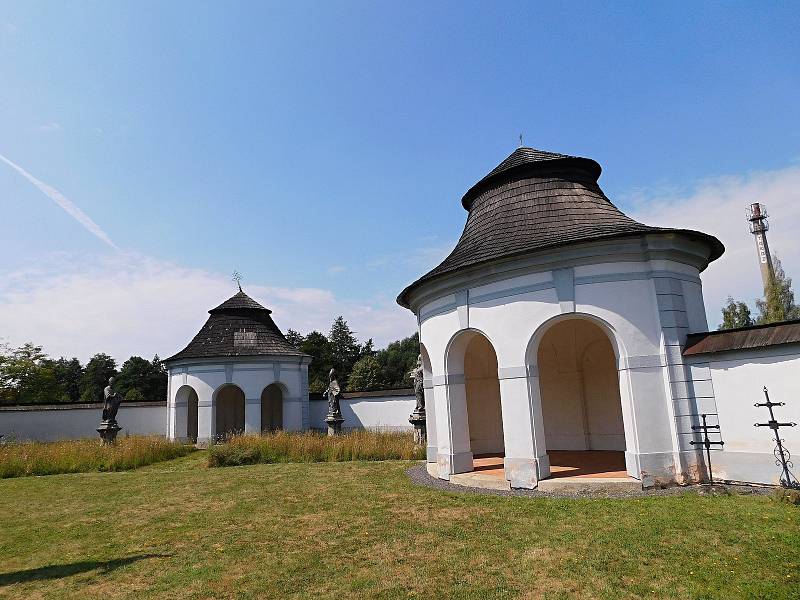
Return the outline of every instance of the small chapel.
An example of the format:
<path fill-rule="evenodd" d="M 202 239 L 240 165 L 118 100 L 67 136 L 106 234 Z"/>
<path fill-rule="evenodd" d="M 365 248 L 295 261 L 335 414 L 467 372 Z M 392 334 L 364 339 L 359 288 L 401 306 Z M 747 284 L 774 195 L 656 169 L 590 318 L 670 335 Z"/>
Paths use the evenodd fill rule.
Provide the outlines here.
<path fill-rule="evenodd" d="M 303 430 L 309 427 L 308 369 L 311 359 L 289 343 L 271 317 L 271 311 L 252 299 L 240 289 L 235 295 L 210 311 L 206 323 L 184 349 L 164 361 L 168 371 L 167 436 L 172 439 L 182 439 L 204 445 L 237 433 L 254 433 L 278 430 Z"/>
<path fill-rule="evenodd" d="M 625 215 L 607 198 L 598 183 L 602 167 L 593 159 L 519 147 L 460 198 L 468 218 L 455 248 L 441 263 L 400 292 L 397 303 L 415 312 L 419 325 L 427 413 L 428 469 L 433 476 L 453 480 L 460 474 L 486 469 L 498 470 L 512 488 L 533 488 L 559 471 L 610 473 L 648 485 L 699 482 L 707 477 L 696 428 L 704 414 L 727 444 L 714 468 L 724 478 L 743 481 L 772 481 L 775 470 L 769 436 L 755 430 L 753 403 L 763 399 L 760 388 L 770 382 L 788 392 L 798 360 L 800 322 L 769 326 L 763 331 L 708 332 L 700 274 L 725 251 L 716 237 L 699 231 L 644 225 Z"/>

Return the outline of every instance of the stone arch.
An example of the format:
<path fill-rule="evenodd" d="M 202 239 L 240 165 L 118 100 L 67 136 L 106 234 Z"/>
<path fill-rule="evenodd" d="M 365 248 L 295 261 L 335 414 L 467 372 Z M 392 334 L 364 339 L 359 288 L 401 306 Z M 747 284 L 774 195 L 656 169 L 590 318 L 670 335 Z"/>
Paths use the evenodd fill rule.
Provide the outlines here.
<path fill-rule="evenodd" d="M 174 437 L 180 439 L 186 439 L 193 443 L 197 443 L 198 433 L 198 396 L 196 391 L 191 385 L 182 385 L 175 394 L 174 407 L 175 412 Z"/>
<path fill-rule="evenodd" d="M 552 457 L 552 452 L 575 452 L 586 451 L 619 453 L 617 457 L 606 456 L 611 463 L 628 464 L 627 471 L 629 475 L 639 478 L 634 462 L 627 459 L 636 446 L 635 425 L 627 371 L 619 366 L 625 364 L 625 349 L 615 330 L 607 322 L 592 315 L 580 313 L 570 313 L 555 317 L 542 324 L 531 338 L 526 353 L 526 361 L 531 377 L 530 397 L 538 399 L 538 416 L 542 425 L 536 440 L 538 454 L 548 453 Z"/>
<path fill-rule="evenodd" d="M 505 452 L 505 444 L 498 373 L 497 354 L 491 341 L 483 332 L 473 329 L 459 331 L 450 341 L 445 358 L 450 418 L 453 438 L 461 436 L 472 458 L 488 455 L 503 456 Z M 455 431 L 460 427 L 464 431 Z"/>
<path fill-rule="evenodd" d="M 277 382 L 273 382 L 264 388 L 261 394 L 261 429 L 262 433 L 282 430 L 284 426 L 283 422 L 284 406 L 283 406 L 287 391 L 284 385 Z"/>
<path fill-rule="evenodd" d="M 225 439 L 233 435 L 243 433 L 245 428 L 245 395 L 241 388 L 234 384 L 225 384 L 216 390 L 213 400 L 214 412 L 214 438 L 219 439 Z"/>

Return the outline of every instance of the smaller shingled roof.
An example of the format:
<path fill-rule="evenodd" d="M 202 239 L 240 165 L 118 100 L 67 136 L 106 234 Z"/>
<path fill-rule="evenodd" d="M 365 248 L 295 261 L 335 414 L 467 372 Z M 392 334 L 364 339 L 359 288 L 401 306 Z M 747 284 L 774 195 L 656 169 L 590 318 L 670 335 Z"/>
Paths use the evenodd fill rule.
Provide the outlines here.
<path fill-rule="evenodd" d="M 800 343 L 800 319 L 775 323 L 709 332 L 693 333 L 688 335 L 683 355 L 688 356 L 729 351 L 752 349 L 794 343 Z"/>
<path fill-rule="evenodd" d="M 242 356 L 306 356 L 288 342 L 271 317 L 271 311 L 254 300 L 240 290 L 239 292 L 218 306 L 208 311 L 210 316 L 199 332 L 183 350 L 168 358 L 164 362 L 198 358 L 218 358 Z"/>

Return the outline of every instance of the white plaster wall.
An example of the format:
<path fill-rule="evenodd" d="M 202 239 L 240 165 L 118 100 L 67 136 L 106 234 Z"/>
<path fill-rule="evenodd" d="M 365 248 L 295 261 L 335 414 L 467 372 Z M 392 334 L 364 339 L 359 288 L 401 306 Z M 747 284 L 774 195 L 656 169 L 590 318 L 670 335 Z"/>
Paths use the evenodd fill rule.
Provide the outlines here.
<path fill-rule="evenodd" d="M 272 359 L 246 361 L 236 359 L 229 362 L 210 363 L 206 362 L 171 364 L 169 370 L 169 419 L 168 426 L 169 436 L 174 439 L 183 437 L 186 430 L 181 416 L 185 408 L 176 403 L 179 389 L 184 385 L 191 386 L 198 394 L 198 442 L 207 442 L 217 435 L 215 403 L 215 395 L 224 385 L 235 385 L 243 391 L 245 398 L 245 432 L 261 432 L 261 394 L 266 387 L 277 382 L 283 390 L 283 424 L 285 430 L 303 430 L 309 426 L 309 411 L 307 387 L 307 364 Z"/>
<path fill-rule="evenodd" d="M 782 422 L 800 422 L 800 343 L 746 351 L 737 351 L 692 357 L 692 368 L 702 368 L 705 363 L 710 371 L 718 416 L 721 439 L 725 442 L 724 450 L 712 452 L 712 462 L 716 478 L 774 484 L 778 482 L 779 470 L 774 463 L 773 450 L 775 446 L 771 430 L 767 428 L 756 428 L 753 424 L 769 421 L 768 409 L 752 405 L 765 401 L 762 387 L 767 386 L 772 402 L 785 402 L 786 406 L 774 408 L 776 419 Z M 800 456 L 800 426 L 780 428 L 781 436 L 794 456 Z M 713 414 L 709 422 L 714 424 Z"/>
<path fill-rule="evenodd" d="M 66 405 L 35 408 L 30 407 L 4 408 L 0 409 L 0 434 L 10 440 L 50 441 L 89 438 L 99 438 L 96 429 L 100 423 L 102 414 L 102 403 L 89 405 Z M 122 429 L 118 435 L 164 435 L 166 431 L 167 416 L 166 403 L 137 403 L 121 404 L 117 417 L 118 422 Z"/>
<path fill-rule="evenodd" d="M 413 429 L 408 420 L 416 405 L 416 399 L 414 395 L 404 396 L 366 397 L 340 400 L 340 406 L 344 420 L 343 428 L 370 428 L 392 430 L 409 430 Z M 311 402 L 311 427 L 315 429 L 326 430 L 328 425 L 324 422 L 328 406 L 327 401 L 316 400 Z"/>

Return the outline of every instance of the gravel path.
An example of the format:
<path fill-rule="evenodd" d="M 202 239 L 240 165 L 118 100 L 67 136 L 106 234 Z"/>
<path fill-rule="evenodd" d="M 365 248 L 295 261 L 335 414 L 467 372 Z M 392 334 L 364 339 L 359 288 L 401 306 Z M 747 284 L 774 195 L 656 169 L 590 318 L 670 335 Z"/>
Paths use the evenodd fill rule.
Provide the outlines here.
<path fill-rule="evenodd" d="M 601 492 L 564 493 L 544 492 L 536 490 L 498 490 L 475 488 L 452 484 L 446 481 L 432 477 L 427 472 L 425 463 L 407 469 L 406 473 L 414 484 L 443 491 L 476 494 L 502 496 L 514 496 L 542 498 L 635 498 L 657 496 L 673 496 L 693 493 L 704 495 L 730 495 L 734 494 L 749 495 L 770 495 L 774 488 L 741 485 L 735 484 L 717 484 L 712 488 L 707 485 L 675 486 L 666 488 L 651 488 L 644 490 L 615 493 Z"/>

